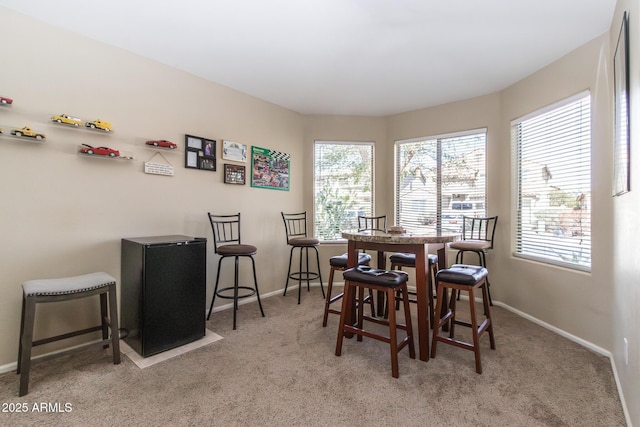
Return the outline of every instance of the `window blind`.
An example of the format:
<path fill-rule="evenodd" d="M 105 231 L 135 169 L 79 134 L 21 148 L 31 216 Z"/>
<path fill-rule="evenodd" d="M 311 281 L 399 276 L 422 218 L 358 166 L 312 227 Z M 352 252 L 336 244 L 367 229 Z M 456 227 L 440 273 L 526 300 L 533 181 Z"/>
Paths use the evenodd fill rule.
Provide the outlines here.
<path fill-rule="evenodd" d="M 314 233 L 315 237 L 322 241 L 333 241 L 342 239 L 341 230 L 357 229 L 358 225 L 357 217 L 361 215 L 372 216 L 374 203 L 374 143 L 316 141 L 314 148 Z"/>
<path fill-rule="evenodd" d="M 588 93 L 571 98 L 512 123 L 512 141 L 515 156 L 516 208 L 515 255 L 576 269 L 589 270 L 591 265 L 591 132 L 590 97 Z"/>
<path fill-rule="evenodd" d="M 486 129 L 482 129 L 434 137 L 400 141 L 396 142 L 395 204 L 396 212 L 396 223 L 410 230 L 432 230 L 460 232 L 462 228 L 462 216 L 486 216 Z"/>

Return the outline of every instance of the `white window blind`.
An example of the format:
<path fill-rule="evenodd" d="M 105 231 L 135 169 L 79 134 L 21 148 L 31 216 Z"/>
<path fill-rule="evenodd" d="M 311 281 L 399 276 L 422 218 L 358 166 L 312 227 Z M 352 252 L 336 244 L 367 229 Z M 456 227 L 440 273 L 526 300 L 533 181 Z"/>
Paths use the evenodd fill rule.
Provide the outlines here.
<path fill-rule="evenodd" d="M 591 262 L 591 134 L 590 95 L 584 93 L 512 123 L 512 142 L 515 156 L 516 208 L 515 255 L 581 270 L 590 270 Z"/>
<path fill-rule="evenodd" d="M 486 215 L 486 128 L 437 137 L 400 141 L 396 141 L 396 223 L 407 229 L 416 231 L 430 229 L 459 232 L 462 228 L 462 216 L 474 216 L 481 217 Z"/>
<path fill-rule="evenodd" d="M 373 213 L 374 153 L 374 143 L 316 141 L 314 149 L 314 231 L 315 237 L 322 241 L 333 241 L 342 239 L 340 231 L 345 230 L 357 229 L 358 225 L 357 216 L 362 215 L 371 217 Z"/>

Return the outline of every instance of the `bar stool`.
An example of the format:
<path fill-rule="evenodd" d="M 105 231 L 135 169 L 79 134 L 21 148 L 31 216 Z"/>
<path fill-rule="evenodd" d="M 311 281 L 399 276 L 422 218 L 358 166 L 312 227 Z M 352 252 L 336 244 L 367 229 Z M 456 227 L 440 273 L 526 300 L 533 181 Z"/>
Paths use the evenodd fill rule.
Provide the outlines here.
<path fill-rule="evenodd" d="M 320 270 L 320 263 L 318 250 L 319 240 L 315 238 L 308 237 L 307 230 L 306 211 L 301 213 L 289 214 L 281 213 L 284 222 L 286 234 L 287 244 L 291 246 L 290 256 L 286 283 L 283 296 L 286 296 L 289 280 L 290 279 L 298 280 L 298 304 L 300 304 L 302 280 L 306 280 L 308 291 L 310 290 L 310 280 L 319 279 L 323 298 L 326 298 L 322 282 Z M 317 267 L 317 272 L 309 271 L 309 249 L 313 249 L 316 253 Z M 299 249 L 299 270 L 291 273 L 293 253 L 295 249 Z M 303 250 L 306 255 L 306 270 L 302 270 Z"/>
<path fill-rule="evenodd" d="M 341 292 L 337 295 L 332 297 L 332 290 L 334 275 L 335 271 L 344 271 L 347 269 L 348 257 L 348 253 L 337 256 L 330 257 L 330 273 L 325 301 L 325 305 L 323 319 L 323 327 L 327 327 L 328 315 L 329 313 L 340 314 L 340 310 L 331 308 L 330 305 L 343 298 L 345 292 Z M 371 258 L 370 254 L 362 253 L 358 253 L 358 265 L 369 265 Z M 363 302 L 369 304 L 370 304 L 372 316 L 375 316 L 375 310 L 372 290 L 370 290 L 368 295 Z"/>
<path fill-rule="evenodd" d="M 99 272 L 78 276 L 65 278 L 32 280 L 22 283 L 23 295 L 17 372 L 20 376 L 19 397 L 28 394 L 31 365 L 31 356 L 32 348 L 44 344 L 98 331 L 102 331 L 102 340 L 98 342 L 91 342 L 86 346 L 101 344 L 105 348 L 112 344 L 113 364 L 120 364 L 119 334 L 118 326 L 116 283 L 115 279 L 107 273 Z M 94 296 L 100 294 L 101 325 L 50 337 L 33 341 L 33 332 L 35 320 L 36 304 L 57 302 Z M 66 353 L 70 350 L 55 354 L 58 356 Z M 111 336 L 108 335 L 111 328 Z"/>
<path fill-rule="evenodd" d="M 460 264 L 454 264 L 448 269 L 442 269 L 437 274 L 437 296 L 436 313 L 440 313 L 446 289 L 451 289 L 449 308 L 446 314 L 438 320 L 433 329 L 433 335 L 431 351 L 431 358 L 435 357 L 437 343 L 441 342 L 469 350 L 474 351 L 476 372 L 482 374 L 479 341 L 484 333 L 488 332 L 490 340 L 490 348 L 495 350 L 495 343 L 490 308 L 487 283 L 486 279 L 488 273 L 485 267 Z M 470 322 L 456 319 L 456 296 L 461 291 L 467 291 L 469 295 L 470 313 Z M 456 324 L 472 328 L 472 343 L 462 341 L 454 338 L 454 328 Z M 484 320 L 478 325 L 475 307 L 474 291 L 480 287 L 482 294 L 482 301 L 484 309 Z M 440 330 L 445 324 L 449 324 L 449 336 L 440 335 Z"/>
<path fill-rule="evenodd" d="M 406 272 L 375 269 L 367 266 L 359 266 L 345 271 L 343 275 L 345 279 L 345 293 L 347 297 L 343 299 L 340 321 L 335 354 L 340 357 L 342 348 L 344 334 L 352 333 L 358 336 L 357 340 L 362 342 L 362 337 L 365 336 L 390 344 L 392 376 L 397 379 L 399 375 L 398 360 L 398 353 L 408 345 L 410 358 L 415 359 L 415 350 L 406 282 L 407 276 Z M 390 311 L 388 321 L 370 316 L 364 316 L 363 304 L 359 304 L 356 309 L 354 302 L 356 289 L 358 293 L 358 299 L 362 302 L 365 288 L 385 293 L 388 300 L 393 300 L 395 294 L 398 290 L 402 291 L 405 320 L 403 324 L 397 322 L 395 309 Z M 374 323 L 389 326 L 389 336 L 381 335 L 363 328 L 364 320 Z M 352 314 L 355 307 L 357 314 L 356 324 L 350 324 L 346 318 Z M 398 343 L 398 329 L 406 331 L 406 336 Z"/>
<path fill-rule="evenodd" d="M 265 317 L 260 298 L 257 281 L 255 263 L 253 256 L 258 252 L 255 246 L 241 243 L 240 222 L 240 213 L 229 215 L 219 215 L 208 213 L 213 233 L 214 252 L 221 257 L 219 260 L 214 291 L 207 319 L 209 320 L 212 312 L 216 296 L 220 298 L 233 300 L 233 330 L 236 330 L 236 321 L 239 299 L 250 297 L 256 295 L 262 317 Z M 229 257 L 233 257 L 235 261 L 234 278 L 234 285 L 219 289 L 219 283 L 222 261 Z M 242 257 L 249 258 L 252 263 L 254 286 L 243 286 L 239 285 L 239 259 Z"/>
<path fill-rule="evenodd" d="M 434 326 L 434 294 L 433 289 L 436 283 L 435 278 L 438 271 L 438 256 L 434 254 L 428 254 L 429 281 L 428 292 L 429 316 L 430 324 Z M 415 254 L 407 253 L 395 253 L 390 256 L 391 270 L 402 270 L 403 267 L 415 268 L 416 265 Z M 408 291 L 411 303 L 417 303 L 415 291 Z M 396 300 L 395 309 L 398 310 L 402 298 L 400 294 L 396 294 Z"/>

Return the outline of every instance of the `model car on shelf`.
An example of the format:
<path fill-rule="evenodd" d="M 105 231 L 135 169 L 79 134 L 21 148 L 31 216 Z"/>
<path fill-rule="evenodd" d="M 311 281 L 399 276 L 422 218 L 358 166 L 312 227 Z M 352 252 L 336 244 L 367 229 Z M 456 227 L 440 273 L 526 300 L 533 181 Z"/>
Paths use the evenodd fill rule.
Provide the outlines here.
<path fill-rule="evenodd" d="M 94 147 L 87 144 L 82 144 L 82 148 L 80 149 L 80 153 L 90 155 L 94 155 L 114 157 L 120 157 L 120 154 L 118 150 L 113 149 L 106 147 Z"/>
<path fill-rule="evenodd" d="M 63 124 L 66 124 L 76 126 L 81 126 L 82 122 L 79 118 L 70 116 L 65 114 L 61 114 L 59 115 L 55 115 L 51 117 L 51 121 Z"/>
<path fill-rule="evenodd" d="M 152 146 L 167 148 L 171 149 L 175 149 L 177 148 L 177 144 L 167 140 L 150 140 L 145 142 L 148 145 L 154 145 Z"/>
<path fill-rule="evenodd" d="M 13 99 L 5 97 L 0 96 L 0 104 L 11 104 L 13 103 Z"/>
<path fill-rule="evenodd" d="M 19 137 L 28 137 L 38 139 L 38 140 L 47 138 L 46 137 L 46 135 L 34 131 L 28 126 L 26 126 L 21 129 L 13 129 L 11 130 L 11 134 L 16 136 Z"/>
<path fill-rule="evenodd" d="M 103 130 L 108 132 L 113 130 L 112 125 L 108 122 L 98 119 L 93 121 L 85 123 L 85 126 L 94 129 L 98 129 Z"/>

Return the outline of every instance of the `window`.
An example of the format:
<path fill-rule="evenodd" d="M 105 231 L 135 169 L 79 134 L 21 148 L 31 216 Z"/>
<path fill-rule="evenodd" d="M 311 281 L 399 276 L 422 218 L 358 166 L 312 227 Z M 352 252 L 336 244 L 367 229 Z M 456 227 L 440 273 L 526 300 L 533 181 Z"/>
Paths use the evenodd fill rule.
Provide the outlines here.
<path fill-rule="evenodd" d="M 591 264 L 591 182 L 590 171 L 591 167 L 590 102 L 590 95 L 584 93 L 512 122 L 512 141 L 515 158 L 516 206 L 515 255 L 571 268 L 589 271 Z"/>
<path fill-rule="evenodd" d="M 315 237 L 322 241 L 333 241 L 341 239 L 341 231 L 358 227 L 357 217 L 360 215 L 373 216 L 373 184 L 374 178 L 373 157 L 374 147 L 373 143 L 316 141 L 314 152 L 314 227 Z"/>
<path fill-rule="evenodd" d="M 462 231 L 462 216 L 486 216 L 486 128 L 437 137 L 423 138 L 396 142 L 396 223 L 409 230 L 431 229 L 456 232 Z"/>

